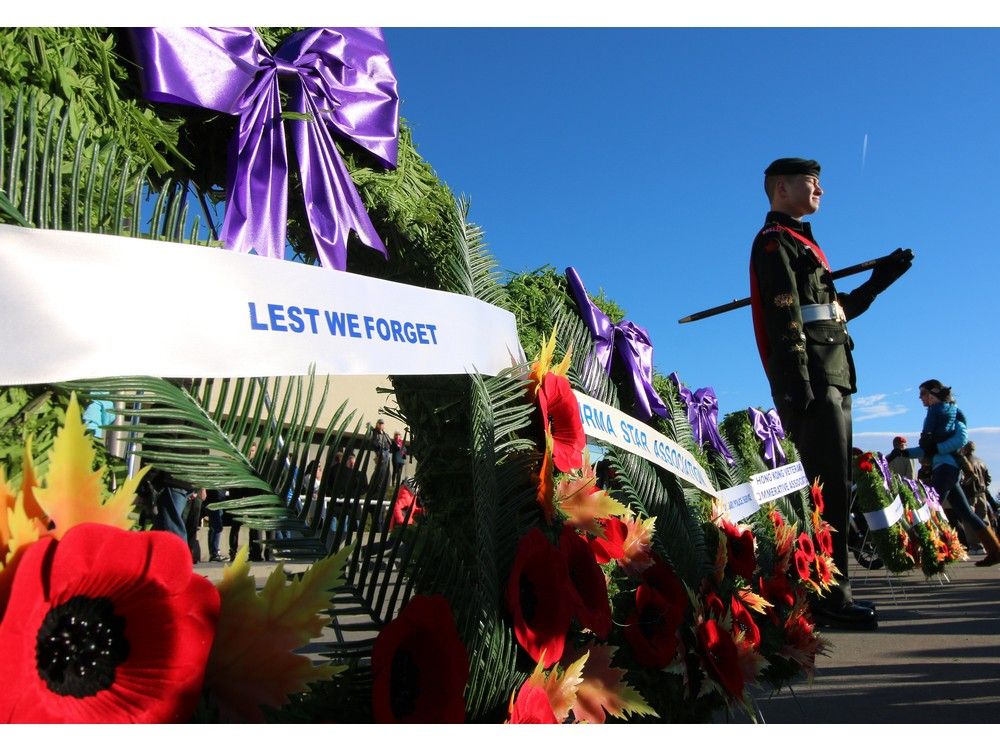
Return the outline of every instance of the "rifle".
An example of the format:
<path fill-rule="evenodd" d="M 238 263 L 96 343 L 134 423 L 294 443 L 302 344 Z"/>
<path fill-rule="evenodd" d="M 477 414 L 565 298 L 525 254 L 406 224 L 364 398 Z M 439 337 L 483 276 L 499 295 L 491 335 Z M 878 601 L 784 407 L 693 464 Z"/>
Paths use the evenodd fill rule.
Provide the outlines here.
<path fill-rule="evenodd" d="M 677 323 L 682 324 L 699 320 L 750 305 L 750 296 L 721 305 L 691 314 L 680 319 Z M 865 261 L 830 273 L 831 279 L 835 280 L 873 269 L 877 265 L 890 259 L 890 254 Z"/>

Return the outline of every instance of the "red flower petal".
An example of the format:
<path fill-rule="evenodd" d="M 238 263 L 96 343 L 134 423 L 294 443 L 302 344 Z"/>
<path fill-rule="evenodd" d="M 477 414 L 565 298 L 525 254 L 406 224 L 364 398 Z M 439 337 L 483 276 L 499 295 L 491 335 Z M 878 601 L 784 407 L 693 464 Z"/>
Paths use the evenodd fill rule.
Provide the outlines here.
<path fill-rule="evenodd" d="M 606 563 L 612 560 L 620 560 L 624 554 L 624 545 L 628 532 L 628 527 L 620 518 L 612 516 L 604 519 L 600 519 L 596 522 L 603 528 L 605 538 L 590 538 L 588 543 L 597 563 Z"/>
<path fill-rule="evenodd" d="M 445 598 L 439 595 L 417 595 L 410 600 L 395 619 L 386 625 L 376 638 L 372 655 L 373 690 L 372 694 L 374 719 L 382 723 L 462 723 L 465 717 L 464 693 L 469 671 L 468 656 L 458 634 L 450 606 Z"/>
<path fill-rule="evenodd" d="M 824 502 L 822 489 L 817 480 L 810 488 L 811 496 L 814 505 L 817 511 L 822 515 L 824 508 Z"/>
<path fill-rule="evenodd" d="M 69 530 L 61 541 L 46 538 L 29 546 L 16 572 L 5 617 L 0 626 L 0 722 L 73 723 L 169 722 L 189 720 L 197 704 L 219 613 L 219 595 L 212 583 L 192 572 L 190 552 L 182 540 L 168 532 L 130 532 L 99 524 L 82 524 Z M 56 692 L 39 672 L 35 647 L 44 621 L 70 601 L 109 601 L 127 644 L 126 656 L 114 667 L 112 684 L 82 697 Z"/>
<path fill-rule="evenodd" d="M 747 529 L 742 532 L 733 524 L 723 519 L 722 529 L 726 536 L 728 547 L 728 567 L 732 572 L 748 581 L 750 580 L 756 568 L 756 558 L 754 548 L 754 536 L 752 530 Z"/>
<path fill-rule="evenodd" d="M 788 607 L 792 607 L 796 601 L 789 581 L 786 575 L 780 574 L 771 579 L 765 580 L 762 576 L 760 579 L 760 595 L 776 607 L 782 605 Z"/>
<path fill-rule="evenodd" d="M 797 540 L 798 548 L 806 557 L 810 563 L 815 559 L 815 548 L 812 538 L 807 533 L 803 532 L 799 536 Z"/>
<path fill-rule="evenodd" d="M 644 666 L 662 668 L 670 664 L 677 656 L 678 640 L 677 630 L 683 621 L 689 604 L 684 587 L 671 568 L 660 559 L 643 573 L 644 582 L 636 589 L 636 606 L 626 621 L 625 636 L 637 661 Z"/>
<path fill-rule="evenodd" d="M 811 580 L 811 564 L 812 560 L 801 550 L 797 550 L 794 554 L 794 560 L 797 572 L 801 580 L 806 581 Z"/>
<path fill-rule="evenodd" d="M 571 586 L 575 592 L 574 615 L 582 626 L 591 630 L 601 639 L 606 639 L 610 631 L 612 622 L 605 575 L 595 560 L 589 546 L 570 526 L 565 525 L 560 538 L 560 551 L 563 555 L 569 575 Z"/>
<path fill-rule="evenodd" d="M 729 633 L 719 627 L 715 620 L 708 620 L 698 625 L 697 632 L 706 668 L 709 674 L 717 680 L 727 692 L 736 697 L 743 696 L 744 680 L 735 643 Z"/>
<path fill-rule="evenodd" d="M 586 440 L 579 412 L 579 405 L 573 393 L 568 379 L 550 372 L 545 375 L 538 393 L 539 407 L 545 429 L 550 431 L 553 439 L 553 461 L 559 471 L 566 472 L 583 467 L 583 450 L 586 444 Z"/>
<path fill-rule="evenodd" d="M 828 556 L 832 556 L 833 552 L 833 542 L 831 533 L 828 529 L 824 528 L 816 532 L 816 541 L 818 544 L 821 551 Z"/>
<path fill-rule="evenodd" d="M 751 613 L 736 596 L 731 598 L 731 605 L 730 609 L 733 617 L 733 631 L 734 635 L 741 630 L 744 634 L 746 642 L 759 649 L 761 641 L 761 636 L 759 628 L 753 618 Z"/>
<path fill-rule="evenodd" d="M 553 546 L 537 528 L 533 528 L 521 539 L 507 586 L 506 601 L 513 620 L 514 632 L 518 642 L 536 662 L 545 654 L 545 669 L 549 667 L 561 658 L 573 611 L 573 595 L 565 561 L 557 548 Z"/>
<path fill-rule="evenodd" d="M 544 689 L 530 683 L 527 679 L 522 685 L 512 706 L 508 723 L 515 724 L 554 724 L 559 723 L 551 707 L 548 696 Z"/>

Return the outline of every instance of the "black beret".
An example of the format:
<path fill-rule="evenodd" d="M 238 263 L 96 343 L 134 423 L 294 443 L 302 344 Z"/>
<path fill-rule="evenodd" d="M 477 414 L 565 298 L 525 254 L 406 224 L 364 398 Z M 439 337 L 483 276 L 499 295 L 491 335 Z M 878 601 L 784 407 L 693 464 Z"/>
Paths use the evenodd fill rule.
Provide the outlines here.
<path fill-rule="evenodd" d="M 798 158 L 781 158 L 774 161 L 765 169 L 764 174 L 767 176 L 780 175 L 794 175 L 801 174 L 810 175 L 818 177 L 821 169 L 820 165 L 817 161 Z"/>

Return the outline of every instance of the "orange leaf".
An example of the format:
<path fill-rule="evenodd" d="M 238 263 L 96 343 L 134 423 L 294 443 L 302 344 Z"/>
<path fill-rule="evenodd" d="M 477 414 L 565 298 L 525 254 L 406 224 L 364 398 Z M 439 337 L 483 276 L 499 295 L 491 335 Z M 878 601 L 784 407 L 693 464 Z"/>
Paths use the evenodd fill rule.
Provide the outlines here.
<path fill-rule="evenodd" d="M 550 705 L 557 719 L 561 723 L 567 719 L 570 711 L 576 702 L 578 685 L 582 682 L 582 671 L 588 657 L 586 652 L 582 657 L 562 670 L 557 667 L 550 671 L 546 677 L 543 686 L 548 696 Z"/>
<path fill-rule="evenodd" d="M 625 506 L 615 500 L 605 491 L 596 489 L 596 478 L 571 478 L 560 481 L 556 493 L 556 503 L 562 512 L 568 516 L 568 522 L 577 529 L 586 531 L 596 537 L 604 536 L 597 520 L 611 516 L 623 516 L 629 512 Z"/>
<path fill-rule="evenodd" d="M 576 720 L 592 723 L 605 723 L 606 713 L 617 718 L 623 718 L 629 714 L 652 716 L 658 716 L 637 691 L 622 680 L 626 670 L 610 667 L 616 648 L 608 645 L 595 645 L 590 648 L 589 657 L 583 679 L 577 689 L 577 700 L 573 710 Z"/>
<path fill-rule="evenodd" d="M 340 575 L 353 546 L 349 545 L 337 553 L 314 564 L 299 581 L 286 582 L 283 566 L 279 564 L 258 594 L 247 560 L 249 550 L 243 546 L 232 565 L 225 567 L 222 581 L 218 585 L 221 597 L 220 618 L 206 673 L 206 686 L 213 695 L 224 721 L 259 721 L 263 720 L 262 705 L 279 706 L 287 702 L 290 695 L 305 690 L 308 683 L 328 679 L 344 668 L 327 665 L 316 666 L 308 656 L 293 652 L 319 635 L 331 618 L 318 614 L 329 607 L 330 591 L 344 581 Z"/>
<path fill-rule="evenodd" d="M 53 534 L 58 540 L 73 526 L 86 522 L 100 523 L 128 530 L 133 526 L 129 515 L 134 497 L 134 490 L 142 476 L 138 475 L 128 482 L 106 503 L 101 502 L 102 473 L 91 469 L 95 455 L 91 437 L 85 431 L 75 393 L 71 395 L 64 425 L 58 432 L 51 451 L 48 471 L 45 478 L 45 487 L 38 489 L 35 495 L 39 505 L 54 525 Z"/>
<path fill-rule="evenodd" d="M 627 533 L 623 546 L 623 554 L 618 564 L 627 572 L 632 575 L 637 575 L 653 565 L 651 554 L 651 541 L 655 525 L 655 517 L 641 521 L 632 517 L 626 517 L 622 519 L 627 529 Z"/>

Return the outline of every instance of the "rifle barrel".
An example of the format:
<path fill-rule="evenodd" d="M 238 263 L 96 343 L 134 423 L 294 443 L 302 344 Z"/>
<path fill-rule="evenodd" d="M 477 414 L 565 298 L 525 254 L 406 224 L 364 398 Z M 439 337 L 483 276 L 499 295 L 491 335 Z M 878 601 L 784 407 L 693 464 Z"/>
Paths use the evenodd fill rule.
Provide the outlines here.
<path fill-rule="evenodd" d="M 692 314 L 679 319 L 678 323 L 682 324 L 699 320 L 750 305 L 750 296 Z M 831 272 L 831 279 L 835 280 L 860 273 L 873 268 L 877 265 L 889 259 L 891 255 L 887 255 L 865 261 L 861 263 Z"/>

